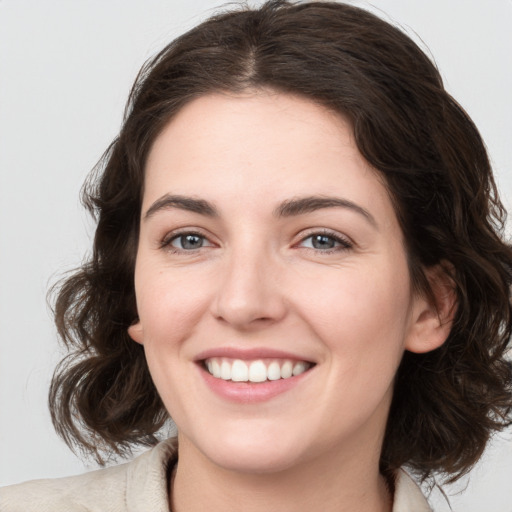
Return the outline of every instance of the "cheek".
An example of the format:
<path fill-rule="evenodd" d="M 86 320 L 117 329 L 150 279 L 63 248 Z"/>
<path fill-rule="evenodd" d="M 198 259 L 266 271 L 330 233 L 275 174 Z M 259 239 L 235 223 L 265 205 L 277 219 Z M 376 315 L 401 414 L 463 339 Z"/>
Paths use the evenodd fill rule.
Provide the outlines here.
<path fill-rule="evenodd" d="M 300 308 L 302 315 L 316 332 L 316 336 L 329 346 L 333 357 L 342 356 L 344 361 L 359 362 L 366 360 L 371 361 L 377 357 L 391 359 L 395 366 L 395 360 L 401 356 L 409 324 L 410 302 L 410 290 L 407 272 L 403 273 L 388 271 L 370 265 L 366 268 L 343 269 L 315 281 L 315 286 L 308 287 L 307 293 L 302 294 L 302 304 Z M 301 297 L 298 289 L 295 297 Z"/>
<path fill-rule="evenodd" d="M 144 331 L 145 344 L 175 343 L 185 338 L 198 323 L 199 318 L 203 315 L 208 306 L 208 279 L 195 273 L 183 271 L 183 269 L 176 271 L 164 270 L 156 272 L 152 272 L 148 269 L 141 268 L 136 275 L 137 303 L 139 315 Z"/>
<path fill-rule="evenodd" d="M 144 350 L 151 376 L 167 410 L 174 419 L 179 419 L 189 400 L 187 390 L 192 387 L 185 384 L 190 377 L 187 366 L 182 363 L 189 361 L 187 350 L 187 342 L 200 329 L 201 321 L 207 308 L 207 295 L 206 288 L 200 285 L 200 280 L 183 270 L 173 271 L 169 269 L 153 272 L 148 268 L 141 268 L 136 276 L 137 302 L 140 320 L 142 325 Z"/>

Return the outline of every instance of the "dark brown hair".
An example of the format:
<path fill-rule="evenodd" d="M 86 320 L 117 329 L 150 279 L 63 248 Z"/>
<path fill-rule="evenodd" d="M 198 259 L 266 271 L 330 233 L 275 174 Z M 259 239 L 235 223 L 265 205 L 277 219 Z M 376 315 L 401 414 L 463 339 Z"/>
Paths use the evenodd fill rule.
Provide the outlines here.
<path fill-rule="evenodd" d="M 458 307 L 450 336 L 441 348 L 426 354 L 405 353 L 399 369 L 381 456 L 381 470 L 386 473 L 406 464 L 424 477 L 439 471 L 455 478 L 465 473 L 480 457 L 491 434 L 508 424 L 512 401 L 512 369 L 504 357 L 511 333 L 511 308 L 509 297 L 512 251 L 501 239 L 505 215 L 497 194 L 484 144 L 471 119 L 444 89 L 438 70 L 412 40 L 399 30 L 366 11 L 345 4 L 330 2 L 293 3 L 272 0 L 256 10 L 242 8 L 215 16 L 172 42 L 142 68 L 130 95 L 123 127 L 84 188 L 83 199 L 98 221 L 91 259 L 57 287 L 55 314 L 58 331 L 71 352 L 56 370 L 49 395 L 54 425 L 67 442 L 99 456 L 107 451 L 122 454 L 134 444 L 154 444 L 168 417 L 150 377 L 142 347 L 128 338 L 127 329 L 137 318 L 134 285 L 134 271 L 146 156 L 156 136 L 182 106 L 200 96 L 215 91 L 237 92 L 261 88 L 304 96 L 341 114 L 350 121 L 359 151 L 383 178 L 389 190 L 405 238 L 412 281 L 417 291 L 431 296 L 424 270 L 441 263 L 456 287 Z"/>

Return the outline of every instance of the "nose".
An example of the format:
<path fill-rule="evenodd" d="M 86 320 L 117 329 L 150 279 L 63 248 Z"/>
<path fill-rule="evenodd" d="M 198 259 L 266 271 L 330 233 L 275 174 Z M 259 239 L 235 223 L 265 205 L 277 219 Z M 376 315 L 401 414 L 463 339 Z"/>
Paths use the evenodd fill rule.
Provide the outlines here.
<path fill-rule="evenodd" d="M 212 313 L 219 320 L 227 323 L 238 330 L 248 330 L 275 323 L 282 319 L 286 314 L 286 302 L 281 285 L 282 268 L 280 271 L 279 265 L 270 255 L 266 255 L 261 252 L 256 254 L 250 251 L 237 251 L 227 260 L 219 277 L 219 286 L 214 300 L 212 304 Z"/>

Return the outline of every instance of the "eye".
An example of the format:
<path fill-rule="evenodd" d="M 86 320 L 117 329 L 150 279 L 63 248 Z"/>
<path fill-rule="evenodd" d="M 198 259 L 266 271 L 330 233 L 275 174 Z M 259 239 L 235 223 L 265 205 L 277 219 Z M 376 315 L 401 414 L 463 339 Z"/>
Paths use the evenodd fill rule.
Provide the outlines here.
<path fill-rule="evenodd" d="M 178 251 L 192 251 L 200 249 L 204 247 L 210 247 L 214 245 L 204 236 L 198 233 L 191 232 L 182 233 L 168 237 L 162 242 L 162 246 Z"/>
<path fill-rule="evenodd" d="M 332 233 L 314 233 L 302 239 L 299 245 L 303 247 L 325 252 L 330 252 L 340 250 L 344 250 L 352 248 L 352 243 L 345 239 Z"/>

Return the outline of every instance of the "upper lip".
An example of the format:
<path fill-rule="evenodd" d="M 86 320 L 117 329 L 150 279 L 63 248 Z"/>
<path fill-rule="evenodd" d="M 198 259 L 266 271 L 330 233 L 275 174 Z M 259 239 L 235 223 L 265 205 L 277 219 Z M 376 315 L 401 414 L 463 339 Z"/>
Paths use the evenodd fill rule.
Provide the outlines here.
<path fill-rule="evenodd" d="M 257 347 L 247 348 L 225 347 L 214 348 L 208 349 L 198 354 L 195 358 L 196 361 L 203 361 L 210 358 L 217 357 L 223 357 L 231 359 L 249 360 L 266 359 L 285 359 L 295 361 L 302 361 L 314 363 L 310 358 L 301 356 L 301 355 L 286 351 L 270 348 Z"/>

